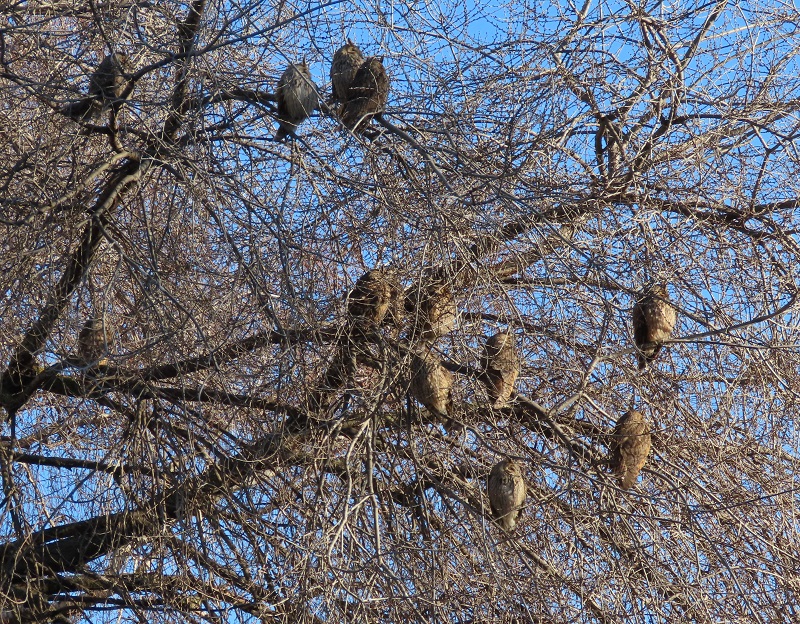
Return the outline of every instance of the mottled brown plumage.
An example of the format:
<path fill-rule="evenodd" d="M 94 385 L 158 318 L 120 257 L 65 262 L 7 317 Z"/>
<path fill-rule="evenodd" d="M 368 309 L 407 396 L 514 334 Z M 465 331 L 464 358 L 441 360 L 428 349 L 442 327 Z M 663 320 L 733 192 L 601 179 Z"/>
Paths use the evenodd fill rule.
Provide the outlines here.
<path fill-rule="evenodd" d="M 347 92 L 347 101 L 342 116 L 342 122 L 349 128 L 354 131 L 364 128 L 373 117 L 381 113 L 384 109 L 388 100 L 389 80 L 381 59 L 377 57 L 369 57 L 363 63 L 358 70 Z"/>
<path fill-rule="evenodd" d="M 610 447 L 610 465 L 622 488 L 627 489 L 633 486 L 642 468 L 645 464 L 651 447 L 651 437 L 649 424 L 640 411 L 631 410 L 622 416 L 617 423 L 613 431 Z"/>
<path fill-rule="evenodd" d="M 85 323 L 79 334 L 78 341 L 78 354 L 83 363 L 88 364 L 102 363 L 105 359 L 105 355 L 109 352 L 112 338 L 112 331 L 102 317 L 90 317 Z"/>
<path fill-rule="evenodd" d="M 492 514 L 503 529 L 507 532 L 514 530 L 521 516 L 526 496 L 526 488 L 521 465 L 512 459 L 506 459 L 496 464 L 492 469 L 487 481 L 487 488 Z"/>
<path fill-rule="evenodd" d="M 421 286 L 415 284 L 406 291 L 405 310 L 410 314 L 411 332 L 413 338 L 425 341 L 433 341 L 453 330 L 456 323 L 457 309 L 451 288 L 448 284 L 438 280 L 428 281 Z"/>
<path fill-rule="evenodd" d="M 380 326 L 382 324 L 398 326 L 402 319 L 402 288 L 397 277 L 396 271 L 390 268 L 381 268 L 371 270 L 361 276 L 348 296 L 348 312 L 357 323 L 364 325 Z"/>
<path fill-rule="evenodd" d="M 438 358 L 433 353 L 418 354 L 413 352 L 411 363 L 411 381 L 409 389 L 411 395 L 431 412 L 437 416 L 447 418 L 451 415 L 453 406 L 452 393 L 453 377 L 452 373 L 443 367 Z"/>
<path fill-rule="evenodd" d="M 328 409 L 336 395 L 336 391 L 343 387 L 347 383 L 348 371 L 352 366 L 352 355 L 346 343 L 338 347 L 330 363 L 321 378 L 317 382 L 308 399 L 308 409 L 311 414 L 318 414 Z"/>
<path fill-rule="evenodd" d="M 348 39 L 347 43 L 338 50 L 334 55 L 330 71 L 330 75 L 332 86 L 332 96 L 333 100 L 337 100 L 343 104 L 346 104 L 348 96 L 348 91 L 358 70 L 364 62 L 364 58 L 358 46 Z"/>
<path fill-rule="evenodd" d="M 123 53 L 113 53 L 109 55 L 106 55 L 90 79 L 89 92 L 89 96 L 96 96 L 106 100 L 111 100 L 120 97 L 126 83 L 126 81 L 123 75 L 128 63 L 128 55 Z"/>
<path fill-rule="evenodd" d="M 632 314 L 635 345 L 639 351 L 638 356 L 639 369 L 643 369 L 657 356 L 665 341 L 669 339 L 676 323 L 677 316 L 676 309 L 670 304 L 666 284 L 662 283 L 656 283 L 644 289 L 635 303 Z"/>
<path fill-rule="evenodd" d="M 519 374 L 519 359 L 514 344 L 514 335 L 506 332 L 501 332 L 488 339 L 484 347 L 484 351 L 481 361 L 481 369 L 484 374 L 483 380 L 487 388 L 487 392 L 493 407 L 501 408 L 507 404 L 513 391 L 514 384 Z"/>
<path fill-rule="evenodd" d="M 319 103 L 317 86 L 313 81 L 306 60 L 299 64 L 290 64 L 280 77 L 276 91 L 278 118 L 280 127 L 274 138 L 278 141 L 284 140 L 287 136 L 296 132 L 298 125 L 310 116 L 318 107 Z"/>
<path fill-rule="evenodd" d="M 123 75 L 128 64 L 128 56 L 123 53 L 114 53 L 106 55 L 89 80 L 88 96 L 76 102 L 71 103 L 62 108 L 61 112 L 74 119 L 85 120 L 96 116 L 102 112 L 103 108 L 121 96 L 126 85 L 126 81 Z"/>

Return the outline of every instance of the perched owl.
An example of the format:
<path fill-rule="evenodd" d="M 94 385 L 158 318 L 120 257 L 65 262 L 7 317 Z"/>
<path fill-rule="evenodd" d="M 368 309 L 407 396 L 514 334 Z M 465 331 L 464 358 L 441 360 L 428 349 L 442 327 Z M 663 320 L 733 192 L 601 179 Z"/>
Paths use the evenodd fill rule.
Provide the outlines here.
<path fill-rule="evenodd" d="M 280 77 L 276 92 L 279 123 L 280 127 L 274 138 L 277 142 L 284 140 L 287 135 L 295 133 L 299 124 L 310 116 L 312 112 L 318 108 L 319 103 L 317 86 L 313 81 L 306 60 L 299 64 L 290 64 Z"/>
<path fill-rule="evenodd" d="M 413 353 L 411 364 L 411 381 L 409 389 L 412 396 L 431 412 L 440 417 L 448 418 L 451 414 L 453 405 L 452 396 L 453 375 L 444 367 L 433 353 L 421 354 Z"/>
<path fill-rule="evenodd" d="M 432 281 L 422 286 L 414 285 L 406 291 L 405 310 L 410 314 L 411 330 L 413 337 L 426 341 L 433 341 L 453 330 L 456 323 L 457 309 L 451 288 L 448 284 L 440 281 Z"/>
<path fill-rule="evenodd" d="M 338 348 L 330 363 L 321 378 L 316 384 L 308 399 L 308 408 L 310 413 L 317 414 L 327 409 L 336 397 L 336 391 L 346 385 L 351 361 L 350 354 L 346 348 Z"/>
<path fill-rule="evenodd" d="M 676 323 L 677 314 L 675 308 L 670 304 L 666 284 L 658 283 L 649 286 L 643 290 L 633 308 L 633 324 L 635 345 L 639 349 L 638 360 L 639 369 L 643 369 L 657 356 L 665 341 L 669 339 Z"/>
<path fill-rule="evenodd" d="M 383 111 L 387 103 L 389 87 L 389 80 L 382 62 L 382 58 L 376 57 L 369 57 L 360 66 L 347 92 L 347 101 L 342 116 L 342 123 L 353 131 L 366 126 L 372 118 Z"/>
<path fill-rule="evenodd" d="M 390 268 L 370 270 L 359 278 L 348 296 L 348 313 L 358 322 L 363 322 L 367 325 L 378 326 L 384 324 L 398 326 L 402 319 L 402 289 L 397 278 L 396 272 Z"/>
<path fill-rule="evenodd" d="M 622 416 L 617 423 L 613 431 L 610 447 L 610 465 L 622 488 L 629 489 L 636 481 L 639 473 L 646 462 L 651 446 L 650 427 L 641 412 L 632 410 Z"/>
<path fill-rule="evenodd" d="M 522 472 L 522 466 L 517 462 L 511 459 L 506 459 L 498 463 L 492 468 L 487 481 L 487 487 L 491 510 L 494 517 L 505 531 L 509 532 L 514 530 L 521 516 L 526 496 L 526 487 Z"/>
<path fill-rule="evenodd" d="M 87 364 L 103 363 L 111 345 L 112 333 L 109 327 L 102 317 L 90 317 L 85 323 L 78 336 L 78 353 L 82 361 Z"/>
<path fill-rule="evenodd" d="M 91 119 L 101 113 L 105 106 L 121 96 L 126 84 L 124 73 L 128 63 L 128 56 L 123 53 L 114 53 L 105 56 L 103 60 L 90 78 L 88 92 L 88 96 L 76 102 L 71 103 L 62 108 L 61 112 L 72 119 L 81 120 Z"/>
<path fill-rule="evenodd" d="M 519 374 L 519 361 L 514 344 L 514 338 L 512 333 L 501 332 L 489 338 L 486 343 L 481 361 L 481 368 L 485 376 L 483 380 L 487 387 L 487 391 L 493 407 L 503 407 L 508 403 L 516 380 Z"/>
<path fill-rule="evenodd" d="M 363 56 L 359 48 L 348 39 L 347 43 L 338 50 L 334 55 L 331 67 L 330 74 L 332 85 L 332 98 L 339 101 L 343 104 L 346 104 L 348 96 L 348 91 L 358 70 L 364 62 Z"/>

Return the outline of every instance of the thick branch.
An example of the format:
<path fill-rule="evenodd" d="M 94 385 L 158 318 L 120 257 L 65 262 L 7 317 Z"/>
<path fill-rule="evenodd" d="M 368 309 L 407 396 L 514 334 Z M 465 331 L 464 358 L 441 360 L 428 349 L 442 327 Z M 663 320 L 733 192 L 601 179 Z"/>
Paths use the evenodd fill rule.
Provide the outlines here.
<path fill-rule="evenodd" d="M 179 53 L 183 60 L 180 64 L 178 70 L 178 79 L 172 93 L 172 110 L 164 124 L 161 135 L 161 142 L 168 144 L 173 142 L 183 120 L 184 115 L 190 110 L 191 100 L 187 97 L 189 80 L 188 73 L 190 54 L 195 44 L 195 40 L 205 5 L 205 0 L 194 0 L 184 21 L 178 27 L 180 49 Z"/>
<path fill-rule="evenodd" d="M 91 264 L 101 242 L 106 213 L 115 207 L 125 189 L 140 179 L 141 167 L 139 161 L 129 161 L 110 180 L 91 211 L 92 221 L 85 230 L 80 243 L 68 260 L 60 280 L 37 320 L 26 334 L 4 373 L 0 379 L 0 401 L 11 415 L 30 398 L 36 388 L 27 388 L 23 391 L 26 379 L 30 378 L 36 355 L 42 349 L 55 322 L 63 312 L 71 296 Z"/>

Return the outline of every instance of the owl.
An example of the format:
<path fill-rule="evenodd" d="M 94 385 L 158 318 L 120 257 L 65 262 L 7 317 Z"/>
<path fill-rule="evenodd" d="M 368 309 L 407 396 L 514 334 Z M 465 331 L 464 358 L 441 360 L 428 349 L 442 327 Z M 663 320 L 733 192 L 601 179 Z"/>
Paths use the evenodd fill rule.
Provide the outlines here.
<path fill-rule="evenodd" d="M 124 89 L 126 81 L 123 75 L 128 64 L 128 55 L 123 53 L 111 53 L 110 55 L 106 55 L 90 79 L 89 90 L 89 96 L 98 98 L 104 100 L 113 100 L 120 97 Z"/>
<path fill-rule="evenodd" d="M 62 108 L 61 112 L 72 119 L 81 120 L 90 119 L 100 114 L 105 106 L 121 96 L 127 83 L 123 75 L 128 64 L 128 56 L 123 53 L 112 53 L 105 56 L 90 78 L 88 92 L 88 96 L 76 102 L 71 103 Z"/>
<path fill-rule="evenodd" d="M 452 394 L 453 378 L 452 373 L 443 367 L 441 363 L 435 355 L 431 353 L 423 354 L 413 353 L 411 363 L 411 381 L 409 389 L 411 395 L 437 417 L 448 418 L 451 414 L 453 406 Z"/>
<path fill-rule="evenodd" d="M 405 310 L 410 314 L 411 332 L 414 337 L 426 341 L 433 341 L 454 329 L 458 312 L 450 285 L 435 279 L 422 286 L 413 285 L 406 293 Z"/>
<path fill-rule="evenodd" d="M 363 56 L 359 48 L 348 39 L 347 43 L 338 50 L 334 55 L 331 67 L 330 74 L 332 85 L 332 96 L 333 100 L 337 100 L 343 104 L 346 104 L 348 96 L 348 91 L 358 70 L 364 62 Z"/>
<path fill-rule="evenodd" d="M 310 116 L 312 112 L 318 108 L 319 103 L 317 86 L 312 79 L 307 63 L 304 59 L 300 64 L 290 64 L 280 77 L 276 91 L 278 114 L 278 119 L 280 127 L 274 137 L 276 141 L 282 141 L 289 135 L 295 133 L 299 124 Z"/>
<path fill-rule="evenodd" d="M 506 532 L 510 532 L 514 530 L 521 516 L 526 496 L 526 488 L 521 465 L 512 459 L 507 459 L 499 462 L 492 468 L 487 481 L 487 488 L 490 505 L 493 516 Z"/>
<path fill-rule="evenodd" d="M 355 75 L 347 91 L 347 102 L 341 117 L 344 125 L 354 131 L 366 126 L 372 118 L 383 111 L 387 103 L 389 87 L 389 80 L 382 62 L 382 58 L 376 57 L 369 57 L 361 65 Z"/>
<path fill-rule="evenodd" d="M 371 270 L 361 276 L 348 296 L 348 312 L 355 321 L 376 327 L 382 324 L 397 326 L 402 320 L 402 290 L 395 271 L 390 268 L 381 268 Z"/>
<path fill-rule="evenodd" d="M 351 358 L 347 348 L 338 348 L 330 363 L 321 378 L 316 384 L 308 399 L 308 409 L 310 413 L 317 414 L 328 409 L 336 396 L 336 391 L 346 385 L 351 362 Z"/>
<path fill-rule="evenodd" d="M 102 317 L 90 317 L 85 323 L 78 336 L 78 353 L 82 361 L 86 364 L 104 363 L 105 357 L 109 350 L 111 345 L 112 333 L 108 325 Z"/>
<path fill-rule="evenodd" d="M 481 361 L 481 369 L 484 374 L 484 380 L 492 406 L 498 408 L 505 406 L 509 401 L 516 380 L 519 374 L 519 359 L 514 344 L 513 333 L 501 332 L 489 338 L 486 343 Z"/>
<path fill-rule="evenodd" d="M 629 489 L 636 481 L 640 471 L 645 464 L 651 447 L 651 437 L 649 424 L 640 411 L 631 410 L 622 416 L 617 423 L 612 433 L 610 448 L 610 465 L 622 488 Z"/>
<path fill-rule="evenodd" d="M 638 365 L 640 370 L 645 368 L 657 356 L 665 341 L 669 339 L 676 323 L 677 315 L 676 310 L 670 303 L 668 291 L 665 283 L 658 283 L 649 286 L 642 291 L 634 306 L 632 314 L 633 319 L 634 341 L 638 351 Z"/>

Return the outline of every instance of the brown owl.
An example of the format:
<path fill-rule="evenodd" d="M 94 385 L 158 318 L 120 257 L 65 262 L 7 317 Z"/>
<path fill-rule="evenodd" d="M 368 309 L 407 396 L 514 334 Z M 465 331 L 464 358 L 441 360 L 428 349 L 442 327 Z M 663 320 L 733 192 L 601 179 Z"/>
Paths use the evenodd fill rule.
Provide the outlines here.
<path fill-rule="evenodd" d="M 78 336 L 78 353 L 82 361 L 86 364 L 104 363 L 106 355 L 110 349 L 112 337 L 112 331 L 102 317 L 90 317 L 85 323 Z"/>
<path fill-rule="evenodd" d="M 433 341 L 454 329 L 458 312 L 450 286 L 444 282 L 436 280 L 422 286 L 414 285 L 406 291 L 405 310 L 410 314 L 411 330 L 413 337 L 425 341 Z"/>
<path fill-rule="evenodd" d="M 334 55 L 331 67 L 330 74 L 332 85 L 332 98 L 339 101 L 343 104 L 347 103 L 348 91 L 358 70 L 364 62 L 364 58 L 358 46 L 348 39 L 347 43 L 338 50 Z"/>
<path fill-rule="evenodd" d="M 411 363 L 411 381 L 409 389 L 411 395 L 431 412 L 437 416 L 447 418 L 451 415 L 453 406 L 452 393 L 453 377 L 452 373 L 443 367 L 438 358 L 433 353 L 421 354 L 413 353 Z"/>
<path fill-rule="evenodd" d="M 123 91 L 126 81 L 123 75 L 128 64 L 128 55 L 123 53 L 114 53 L 105 56 L 103 60 L 90 78 L 89 95 L 100 98 L 104 100 L 112 100 L 118 98 Z"/>
<path fill-rule="evenodd" d="M 336 397 L 336 391 L 347 384 L 348 372 L 351 362 L 350 354 L 346 348 L 339 348 L 322 376 L 309 396 L 308 407 L 310 413 L 317 414 L 327 409 Z"/>
<path fill-rule="evenodd" d="M 498 463 L 492 468 L 487 481 L 487 487 L 491 510 L 494 517 L 500 525 L 507 533 L 514 530 L 521 516 L 526 496 L 526 488 L 521 465 L 512 459 L 506 459 Z"/>
<path fill-rule="evenodd" d="M 128 64 L 128 56 L 123 53 L 113 53 L 105 57 L 89 79 L 88 97 L 82 99 L 77 102 L 71 103 L 62 108 L 62 113 L 76 120 L 84 120 L 92 118 L 100 114 L 105 106 L 121 96 L 126 85 L 126 81 L 123 75 Z"/>
<path fill-rule="evenodd" d="M 277 142 L 284 140 L 286 136 L 295 133 L 299 124 L 310 116 L 312 112 L 318 108 L 319 103 L 317 86 L 313 81 L 307 64 L 304 59 L 301 64 L 290 64 L 280 77 L 276 91 L 278 114 L 278 119 L 280 127 L 274 138 Z"/>
<path fill-rule="evenodd" d="M 359 278 L 348 296 L 348 312 L 355 321 L 362 322 L 367 325 L 378 326 L 382 324 L 398 326 L 402 319 L 402 290 L 395 271 L 390 268 L 370 270 Z"/>
<path fill-rule="evenodd" d="M 519 374 L 519 361 L 514 344 L 513 333 L 501 332 L 489 338 L 486 343 L 481 361 L 481 369 L 485 376 L 483 380 L 486 385 L 488 394 L 493 407 L 499 408 L 504 406 L 508 403 L 516 380 Z"/>
<path fill-rule="evenodd" d="M 633 308 L 633 324 L 635 345 L 639 349 L 638 360 L 639 369 L 643 369 L 657 356 L 665 341 L 669 339 L 676 323 L 677 315 L 676 310 L 670 303 L 668 291 L 665 283 L 658 283 L 649 286 L 642 291 Z"/>
<path fill-rule="evenodd" d="M 342 123 L 353 131 L 366 127 L 371 119 L 383 111 L 387 103 L 389 87 L 389 80 L 382 62 L 382 58 L 376 57 L 369 57 L 360 66 L 347 92 L 347 101 L 342 116 Z"/>
<path fill-rule="evenodd" d="M 639 473 L 646 462 L 651 446 L 650 426 L 640 411 L 631 410 L 622 416 L 617 423 L 613 431 L 610 447 L 610 465 L 622 488 L 629 489 L 636 481 Z"/>

